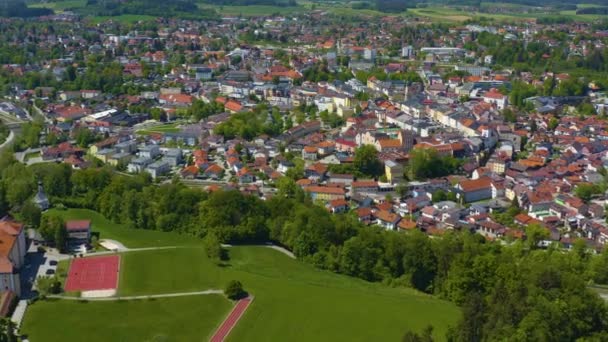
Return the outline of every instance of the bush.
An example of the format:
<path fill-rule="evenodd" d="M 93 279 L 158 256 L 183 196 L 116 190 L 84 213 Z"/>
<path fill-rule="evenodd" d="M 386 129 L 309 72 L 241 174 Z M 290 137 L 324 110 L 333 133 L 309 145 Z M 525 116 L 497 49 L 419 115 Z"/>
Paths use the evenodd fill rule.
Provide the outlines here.
<path fill-rule="evenodd" d="M 233 300 L 238 300 L 246 297 L 248 293 L 244 290 L 241 282 L 236 280 L 231 280 L 227 285 L 224 291 L 224 294 L 229 298 Z"/>
<path fill-rule="evenodd" d="M 58 294 L 61 292 L 62 284 L 56 276 L 51 277 L 47 276 L 44 276 L 37 279 L 37 286 L 38 292 L 41 298 L 45 298 L 47 296 L 51 294 Z"/>

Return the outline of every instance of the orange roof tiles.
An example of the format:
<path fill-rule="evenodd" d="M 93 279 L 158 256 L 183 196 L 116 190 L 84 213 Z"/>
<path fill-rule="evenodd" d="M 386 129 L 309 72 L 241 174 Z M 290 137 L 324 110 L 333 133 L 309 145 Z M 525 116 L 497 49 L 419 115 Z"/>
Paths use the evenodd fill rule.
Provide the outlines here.
<path fill-rule="evenodd" d="M 305 191 L 310 192 L 321 193 L 337 195 L 345 195 L 345 190 L 341 188 L 337 187 L 333 187 L 315 186 L 309 186 L 304 188 Z"/>
<path fill-rule="evenodd" d="M 491 179 L 487 177 L 481 177 L 481 178 L 473 180 L 466 180 L 461 182 L 460 185 L 463 190 L 463 191 L 467 192 L 476 191 L 488 188 L 490 188 L 491 184 Z"/>

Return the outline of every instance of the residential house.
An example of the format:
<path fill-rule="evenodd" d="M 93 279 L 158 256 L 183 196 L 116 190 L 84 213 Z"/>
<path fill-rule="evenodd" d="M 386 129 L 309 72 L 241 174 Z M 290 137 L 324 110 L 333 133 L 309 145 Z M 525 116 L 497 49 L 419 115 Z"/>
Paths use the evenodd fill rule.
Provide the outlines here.
<path fill-rule="evenodd" d="M 160 155 L 160 149 L 158 145 L 148 145 L 141 147 L 139 150 L 138 155 L 143 158 L 154 159 Z"/>
<path fill-rule="evenodd" d="M 302 158 L 305 160 L 309 160 L 313 161 L 317 160 L 317 158 L 318 148 L 313 146 L 305 146 L 302 150 Z"/>
<path fill-rule="evenodd" d="M 386 162 L 385 160 L 385 174 L 387 178 L 388 181 L 393 184 L 396 184 L 403 180 L 404 169 L 403 164 L 401 164 L 395 161 L 391 160 L 387 160 Z"/>
<path fill-rule="evenodd" d="M 169 163 L 161 160 L 153 163 L 147 166 L 145 170 L 147 172 L 151 175 L 153 179 L 155 179 L 162 176 L 168 174 L 171 169 L 171 167 Z"/>
<path fill-rule="evenodd" d="M 225 172 L 224 170 L 220 165 L 216 164 L 211 164 L 203 173 L 203 175 L 207 178 L 209 178 L 214 180 L 218 180 L 222 178 Z"/>
<path fill-rule="evenodd" d="M 312 185 L 313 186 L 308 186 L 304 187 L 305 191 L 310 194 L 312 200 L 316 200 L 329 201 L 339 199 L 345 199 L 346 195 L 346 190 L 340 187 L 332 187 Z"/>
<path fill-rule="evenodd" d="M 91 233 L 91 220 L 70 220 L 65 223 L 65 225 L 68 235 L 68 240 L 70 244 L 88 243 L 90 239 Z"/>
<path fill-rule="evenodd" d="M 130 161 L 130 162 L 127 166 L 127 171 L 131 173 L 138 173 L 144 171 L 146 167 L 152 163 L 153 161 L 152 159 L 145 157 L 140 157 Z"/>
<path fill-rule="evenodd" d="M 11 291 L 19 295 L 21 294 L 21 287 L 19 270 L 24 265 L 26 252 L 25 229 L 23 224 L 4 217 L 0 222 L 0 288 L 5 291 Z"/>
<path fill-rule="evenodd" d="M 376 224 L 381 226 L 388 230 L 396 230 L 399 222 L 401 220 L 401 216 L 395 213 L 390 212 L 385 210 L 378 210 L 374 215 L 376 218 Z"/>
<path fill-rule="evenodd" d="M 492 180 L 488 177 L 483 177 L 473 180 L 467 180 L 461 181 L 456 187 L 457 191 L 457 197 L 462 200 L 466 203 L 474 202 L 492 198 Z"/>
<path fill-rule="evenodd" d="M 337 199 L 330 201 L 328 205 L 328 209 L 334 214 L 347 212 L 349 210 L 349 206 L 347 201 L 343 199 Z"/>

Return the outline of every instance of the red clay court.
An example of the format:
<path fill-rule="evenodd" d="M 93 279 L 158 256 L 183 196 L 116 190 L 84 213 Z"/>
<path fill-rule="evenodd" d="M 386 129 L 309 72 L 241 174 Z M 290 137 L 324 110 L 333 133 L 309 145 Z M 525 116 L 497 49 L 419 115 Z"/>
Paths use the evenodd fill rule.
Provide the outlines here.
<path fill-rule="evenodd" d="M 120 261 L 120 257 L 116 255 L 106 256 L 79 258 L 73 260 L 70 266 L 65 286 L 65 291 L 82 291 L 105 290 L 116 289 L 117 287 Z"/>

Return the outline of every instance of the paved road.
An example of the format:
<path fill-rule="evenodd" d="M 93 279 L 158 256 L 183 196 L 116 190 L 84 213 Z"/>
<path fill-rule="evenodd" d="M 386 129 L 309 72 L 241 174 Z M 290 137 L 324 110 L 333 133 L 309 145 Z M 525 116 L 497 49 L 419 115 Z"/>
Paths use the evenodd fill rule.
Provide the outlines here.
<path fill-rule="evenodd" d="M 1 144 L 0 145 L 0 151 L 4 149 L 4 148 L 12 143 L 15 137 L 15 134 L 13 130 L 10 130 L 9 133 L 9 135 L 5 141 Z"/>
<path fill-rule="evenodd" d="M 59 256 L 52 253 L 45 253 L 36 251 L 37 246 L 31 245 L 25 256 L 25 265 L 21 270 L 21 299 L 30 299 L 36 296 L 35 287 L 35 282 L 37 278 L 43 276 L 52 275 L 56 274 L 57 262 L 62 259 Z"/>
<path fill-rule="evenodd" d="M 131 249 L 124 246 L 122 246 L 126 249 L 115 251 L 105 251 L 95 252 L 84 254 L 85 257 L 94 256 L 113 254 L 125 252 L 147 251 L 154 250 L 174 249 L 181 248 L 190 248 L 187 246 L 173 246 L 155 247 L 133 248 Z"/>
<path fill-rule="evenodd" d="M 276 250 L 284 254 L 293 259 L 296 259 L 296 257 L 292 252 L 287 249 L 280 246 L 274 245 L 275 244 L 269 242 L 263 246 Z M 230 244 L 229 244 L 221 244 L 221 247 L 226 248 L 230 248 L 234 246 Z M 259 246 L 261 245 L 257 245 L 253 244 L 255 245 L 248 245 L 251 246 Z M 238 245 L 241 246 L 248 246 L 246 245 Z"/>
<path fill-rule="evenodd" d="M 212 342 L 223 342 L 232 330 L 236 325 L 245 312 L 248 307 L 253 300 L 253 297 L 247 297 L 247 298 L 239 300 L 233 309 L 228 316 L 220 326 L 210 340 Z"/>
<path fill-rule="evenodd" d="M 87 298 L 73 297 L 57 295 L 49 295 L 48 298 L 52 298 L 68 300 L 81 301 L 108 301 L 131 300 L 145 299 L 164 298 L 176 297 L 191 296 L 202 295 L 223 294 L 223 290 L 213 289 L 209 289 L 209 290 L 190 292 L 173 293 L 163 294 L 149 295 L 113 297 L 95 297 Z"/>
<path fill-rule="evenodd" d="M 98 242 L 103 245 L 106 242 L 114 246 L 115 250 L 119 252 L 126 251 L 127 251 L 130 249 L 120 242 L 116 240 L 108 239 L 103 239 Z"/>
<path fill-rule="evenodd" d="M 268 247 L 276 250 L 288 256 L 293 259 L 296 259 L 296 256 L 290 251 L 285 248 L 269 243 L 269 244 L 265 245 Z"/>
<path fill-rule="evenodd" d="M 20 299 L 11 317 L 11 319 L 15 324 L 15 330 L 18 331 L 25 315 L 26 310 L 28 305 L 28 301 L 23 299 Z"/>

